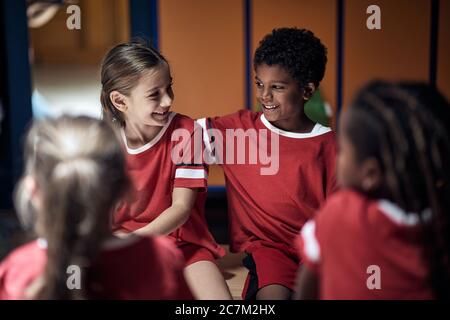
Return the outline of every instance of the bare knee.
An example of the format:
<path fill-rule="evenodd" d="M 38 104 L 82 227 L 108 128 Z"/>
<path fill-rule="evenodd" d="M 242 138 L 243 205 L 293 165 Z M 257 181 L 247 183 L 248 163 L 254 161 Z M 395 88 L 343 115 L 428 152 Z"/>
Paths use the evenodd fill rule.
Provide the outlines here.
<path fill-rule="evenodd" d="M 201 300 L 230 300 L 232 296 L 220 270 L 215 263 L 208 261 L 200 261 L 190 265 L 185 268 L 184 272 L 186 280 L 195 298 Z"/>

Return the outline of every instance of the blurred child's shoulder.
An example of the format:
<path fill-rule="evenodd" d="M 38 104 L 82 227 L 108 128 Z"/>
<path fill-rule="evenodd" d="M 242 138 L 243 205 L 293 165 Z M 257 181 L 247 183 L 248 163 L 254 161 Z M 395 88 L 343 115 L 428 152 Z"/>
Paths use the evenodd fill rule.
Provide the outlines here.
<path fill-rule="evenodd" d="M 172 265 L 178 266 L 179 262 L 184 260 L 177 248 L 173 239 L 166 236 L 137 236 L 133 235 L 124 239 L 110 239 L 107 245 L 103 245 L 103 249 L 102 253 L 103 257 L 106 261 L 110 261 L 118 256 L 121 256 L 127 258 L 124 260 L 137 260 L 143 265 L 151 264 L 153 265 L 157 264 L 165 266 Z"/>
<path fill-rule="evenodd" d="M 337 191 L 330 195 L 327 200 L 323 207 L 323 210 L 330 210 L 336 212 L 338 207 L 346 210 L 350 210 L 353 208 L 363 206 L 369 204 L 371 200 L 361 193 L 355 190 L 347 188 L 345 188 Z"/>
<path fill-rule="evenodd" d="M 8 261 L 8 262 L 25 260 L 29 261 L 38 256 L 45 256 L 45 251 L 46 245 L 44 241 L 40 239 L 38 239 L 26 243 L 19 246 L 10 252 L 4 259 L 1 263 Z"/>
<path fill-rule="evenodd" d="M 169 261 L 175 264 L 179 264 L 177 263 L 184 260 L 181 253 L 175 244 L 175 240 L 170 237 L 166 236 L 141 236 L 140 242 L 143 246 L 147 248 L 147 252 L 152 250 L 152 254 L 157 257 L 157 260 L 161 261 L 163 260 L 167 262 Z"/>
<path fill-rule="evenodd" d="M 30 279 L 42 272 L 44 270 L 46 261 L 46 244 L 41 242 L 40 240 L 34 240 L 18 247 L 8 254 L 0 263 L 0 278 L 8 277 L 1 281 L 7 281 L 14 280 L 20 281 Z"/>
<path fill-rule="evenodd" d="M 159 251 L 165 256 L 172 259 L 176 260 L 183 259 L 182 256 L 181 252 L 177 247 L 173 238 L 166 236 L 156 236 L 158 237 L 153 237 L 154 244 L 158 247 Z"/>

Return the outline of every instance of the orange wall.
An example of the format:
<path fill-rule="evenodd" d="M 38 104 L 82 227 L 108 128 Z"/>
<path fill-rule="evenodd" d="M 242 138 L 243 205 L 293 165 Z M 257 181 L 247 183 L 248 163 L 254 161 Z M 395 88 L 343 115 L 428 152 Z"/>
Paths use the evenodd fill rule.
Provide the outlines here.
<path fill-rule="evenodd" d="M 371 0 L 345 1 L 344 90 L 343 96 L 344 101 L 343 106 L 347 105 L 357 89 L 367 81 L 376 78 L 381 78 L 389 80 L 419 80 L 428 81 L 429 68 L 430 32 L 430 0 L 415 0 L 413 5 L 411 0 L 379 0 L 375 1 Z M 380 5 L 381 12 L 382 30 L 368 30 L 366 26 L 366 20 L 368 16 L 365 9 L 372 4 Z"/>
<path fill-rule="evenodd" d="M 187 1 L 171 0 L 159 1 L 160 15 L 160 49 L 171 64 L 174 81 L 174 89 L 175 95 L 174 110 L 181 113 L 187 114 L 194 118 L 201 117 L 227 114 L 241 108 L 244 104 L 244 55 L 242 1 L 238 0 L 215 1 L 205 0 L 191 0 Z"/>
<path fill-rule="evenodd" d="M 240 109 L 244 106 L 245 67 L 244 54 L 244 26 L 242 0 L 224 0 L 220 1 L 200 0 L 181 1 L 177 0 L 165 0 L 159 2 L 160 37 L 160 49 L 169 61 L 174 81 L 174 88 L 175 98 L 173 107 L 174 111 L 185 114 L 195 118 L 228 114 Z M 224 185 L 223 172 L 219 166 L 211 166 L 208 181 L 209 185 Z"/>
<path fill-rule="evenodd" d="M 175 101 L 173 110 L 189 115 L 194 118 L 228 114 L 245 107 L 245 59 L 244 0 L 159 0 L 159 33 L 160 49 L 170 62 L 174 79 Z M 344 0 L 344 16 L 343 108 L 349 103 L 356 90 L 367 81 L 376 78 L 391 80 L 417 80 L 428 81 L 429 71 L 430 29 L 431 0 Z M 128 39 L 128 0 L 79 0 L 82 11 L 82 31 L 69 31 L 64 27 L 67 14 L 62 9 L 53 20 L 44 27 L 31 31 L 31 40 L 35 49 L 36 63 L 61 63 L 98 64 L 108 48 L 114 44 Z M 325 77 L 321 84 L 322 93 L 335 111 L 336 107 L 336 91 L 337 9 L 335 0 L 251 0 L 251 56 L 262 38 L 274 28 L 295 26 L 312 30 L 328 48 L 328 62 Z M 450 0 L 440 0 L 439 36 L 437 85 L 450 101 Z M 366 7 L 375 3 L 381 7 L 382 30 L 367 30 L 366 25 Z M 222 171 L 212 166 L 210 176 L 210 184 L 223 184 Z M 253 74 L 251 75 L 252 103 L 255 104 Z"/>
<path fill-rule="evenodd" d="M 195 117 L 224 115 L 245 107 L 245 89 L 244 0 L 160 0 L 159 4 L 160 34 L 160 49 L 170 61 L 174 78 L 175 99 L 174 110 Z M 430 26 L 431 0 L 345 0 L 344 5 L 344 16 L 343 107 L 347 105 L 358 88 L 371 79 L 380 78 L 391 80 L 417 80 L 428 81 L 429 72 Z M 251 56 L 264 35 L 270 32 L 273 28 L 295 26 L 312 30 L 328 48 L 328 62 L 325 77 L 321 84 L 322 94 L 336 111 L 337 67 L 336 55 L 337 45 L 337 8 L 335 0 L 251 0 Z M 439 50 L 437 80 L 440 89 L 450 98 L 450 41 L 450 1 L 440 0 Z M 382 30 L 367 30 L 367 7 L 373 4 L 380 5 Z M 222 171 L 212 166 L 209 184 L 223 184 Z M 252 74 L 252 100 L 255 105 L 253 78 Z"/>

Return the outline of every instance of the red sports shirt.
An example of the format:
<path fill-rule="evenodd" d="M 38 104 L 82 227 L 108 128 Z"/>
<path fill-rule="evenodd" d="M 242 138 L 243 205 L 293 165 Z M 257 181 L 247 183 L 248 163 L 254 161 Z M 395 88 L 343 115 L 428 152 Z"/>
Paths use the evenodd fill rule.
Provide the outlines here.
<path fill-rule="evenodd" d="M 90 271 L 88 283 L 89 287 L 89 297 L 93 299 L 193 299 L 183 276 L 183 257 L 170 239 L 159 237 L 144 237 L 138 239 L 134 242 L 119 248 L 103 250 L 95 261 Z M 35 279 L 43 274 L 47 259 L 45 241 L 37 240 L 19 247 L 6 257 L 0 265 L 0 300 L 13 300 L 24 299 L 24 291 Z"/>
<path fill-rule="evenodd" d="M 201 128 L 194 126 L 195 121 L 188 117 L 171 112 L 167 123 L 153 140 L 138 149 L 127 148 L 126 139 L 122 130 L 122 135 L 126 150 L 127 170 L 134 186 L 131 199 L 123 203 L 115 213 L 113 225 L 113 231 L 131 232 L 144 227 L 157 217 L 172 204 L 172 193 L 174 188 L 179 187 L 200 189 L 189 219 L 184 225 L 170 234 L 179 244 L 186 243 L 192 243 L 209 249 L 217 257 L 224 256 L 224 250 L 216 243 L 208 229 L 204 214 L 204 207 L 206 198 L 207 176 L 207 166 L 199 159 L 195 158 L 196 151 L 193 144 L 200 143 L 197 147 L 200 153 L 202 149 Z M 172 157 L 172 151 L 189 150 L 190 154 L 185 153 L 180 161 L 173 162 Z M 195 135 L 195 128 L 200 131 L 199 140 Z M 187 137 L 179 138 L 183 132 L 187 133 Z"/>
<path fill-rule="evenodd" d="M 309 221 L 303 228 L 297 243 L 305 264 L 317 272 L 320 279 L 320 298 L 325 299 L 429 299 L 433 297 L 428 277 L 428 267 L 423 255 L 423 245 L 420 233 L 418 214 L 406 213 L 393 203 L 386 200 L 371 200 L 359 193 L 349 190 L 342 190 L 331 196 L 314 220 Z"/>
<path fill-rule="evenodd" d="M 209 119 L 201 119 L 197 121 L 204 129 L 204 138 L 207 149 L 214 149 L 219 143 L 217 137 L 211 138 L 214 132 L 206 129 L 217 129 L 223 137 L 223 151 L 222 166 L 224 170 L 229 207 L 231 248 L 232 252 L 243 251 L 250 252 L 261 245 L 275 247 L 297 256 L 296 252 L 292 247 L 296 236 L 305 222 L 311 218 L 327 197 L 335 188 L 335 156 L 336 152 L 335 135 L 329 128 L 316 124 L 311 133 L 294 133 L 281 130 L 271 125 L 260 112 L 255 113 L 244 109 L 231 115 Z M 243 165 L 237 163 L 238 148 L 242 148 L 243 143 L 235 139 L 232 146 L 226 138 L 227 130 L 241 129 L 250 132 L 256 132 L 256 136 L 246 140 L 246 161 Z M 272 139 L 278 139 L 279 157 L 278 171 L 271 175 L 262 175 L 262 169 L 271 167 L 259 153 L 270 155 L 272 151 Z M 235 164 L 227 162 L 227 156 L 234 150 Z M 249 159 L 254 156 L 257 149 L 258 157 L 257 162 L 253 165 Z M 264 134 L 268 139 L 265 144 L 261 144 Z"/>

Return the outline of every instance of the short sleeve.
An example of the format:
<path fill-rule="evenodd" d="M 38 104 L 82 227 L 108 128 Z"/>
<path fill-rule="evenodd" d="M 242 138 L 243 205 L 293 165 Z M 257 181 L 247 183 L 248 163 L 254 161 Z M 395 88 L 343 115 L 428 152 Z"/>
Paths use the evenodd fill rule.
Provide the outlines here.
<path fill-rule="evenodd" d="M 203 150 L 205 149 L 202 137 L 202 128 L 196 123 L 192 132 L 189 138 L 179 143 L 183 144 L 179 149 L 183 150 L 184 154 L 176 164 L 174 183 L 174 187 L 193 188 L 200 188 L 206 191 L 208 174 L 208 167 L 204 161 Z"/>

